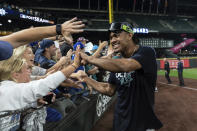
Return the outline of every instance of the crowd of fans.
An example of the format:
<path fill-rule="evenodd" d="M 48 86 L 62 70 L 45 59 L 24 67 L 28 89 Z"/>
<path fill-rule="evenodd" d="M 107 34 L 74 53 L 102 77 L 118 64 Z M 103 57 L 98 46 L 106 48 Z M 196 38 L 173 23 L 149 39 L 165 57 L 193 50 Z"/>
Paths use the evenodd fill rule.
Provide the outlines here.
<path fill-rule="evenodd" d="M 19 13 L 23 13 L 29 15 L 39 17 L 41 17 L 45 19 L 49 19 L 51 16 L 52 15 L 48 13 L 44 13 L 30 9 L 25 9 L 15 5 L 11 4 L 9 4 L 5 2 L 6 3 L 1 3 L 0 6 L 0 8 L 4 8 L 15 11 Z"/>
<path fill-rule="evenodd" d="M 93 79 L 97 80 L 97 75 L 99 71 L 98 67 L 88 64 L 84 66 L 79 63 L 80 61 L 77 52 L 84 52 L 89 55 L 92 55 L 96 57 L 100 57 L 107 54 L 106 50 L 108 46 L 108 41 L 99 41 L 99 45 L 93 45 L 87 38 L 79 37 L 75 43 L 70 33 L 81 32 L 80 28 L 83 26 L 80 22 L 73 22 L 79 27 L 63 35 L 57 35 L 50 37 L 44 38 L 44 34 L 42 40 L 38 40 L 41 38 L 32 38 L 32 40 L 26 40 L 25 45 L 21 44 L 18 45 L 23 45 L 14 49 L 13 54 L 5 51 L 1 55 L 5 54 L 12 56 L 8 59 L 0 62 L 0 70 L 1 92 L 7 92 L 1 95 L 0 103 L 4 103 L 0 110 L 2 115 L 15 111 L 22 111 L 26 109 L 36 109 L 24 118 L 23 129 L 29 128 L 38 130 L 42 129 L 45 122 L 57 122 L 67 115 L 66 107 L 75 109 L 79 103 L 78 102 L 78 95 L 85 97 L 92 93 L 98 93 L 93 91 L 91 87 L 82 82 L 80 83 L 76 81 L 76 74 L 69 75 L 73 72 L 76 72 L 80 70 L 84 71 Z M 20 128 L 20 118 L 21 112 L 17 114 L 14 113 L 0 118 L 0 130 L 8 130 Z M 20 39 L 29 39 L 22 35 L 24 31 L 15 33 L 12 37 L 18 37 L 19 33 L 21 33 Z M 107 52 L 110 56 L 112 53 L 112 48 Z M 61 101 L 54 103 L 56 99 L 64 99 Z M 16 116 L 18 117 L 13 122 L 12 118 Z M 100 80 L 104 78 L 102 72 Z M 36 29 L 37 28 L 30 28 L 29 31 Z M 12 96 L 8 98 L 8 100 L 6 96 Z M 65 28 L 62 25 L 62 30 Z M 29 32 L 27 36 L 31 35 Z M 7 39 L 1 39 L 8 41 Z M 45 106 L 50 104 L 50 106 Z"/>

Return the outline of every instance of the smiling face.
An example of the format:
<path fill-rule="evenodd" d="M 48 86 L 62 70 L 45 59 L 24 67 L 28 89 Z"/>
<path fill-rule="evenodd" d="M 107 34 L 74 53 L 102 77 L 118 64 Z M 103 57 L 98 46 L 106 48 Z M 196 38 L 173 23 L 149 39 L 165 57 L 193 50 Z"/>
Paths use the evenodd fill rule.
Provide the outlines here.
<path fill-rule="evenodd" d="M 21 83 L 25 83 L 30 82 L 30 79 L 31 69 L 26 62 L 24 65 L 23 63 L 23 65 L 20 72 L 15 73 L 15 76 L 14 74 L 16 81 L 16 82 Z"/>
<path fill-rule="evenodd" d="M 27 60 L 26 61 L 28 65 L 29 66 L 33 66 L 34 60 L 34 55 L 31 48 L 29 47 L 27 47 L 23 55 L 23 58 Z"/>
<path fill-rule="evenodd" d="M 56 49 L 55 44 L 54 44 L 48 48 L 48 50 L 51 56 L 55 56 L 57 54 L 55 53 L 57 48 Z"/>
<path fill-rule="evenodd" d="M 21 58 L 13 58 L 10 63 L 11 64 L 13 65 L 12 70 L 10 70 L 10 74 L 7 75 L 9 75 L 8 79 L 11 80 L 12 80 L 18 83 L 25 83 L 30 82 L 31 67 L 27 64 L 26 60 L 25 60 Z M 5 69 L 7 68 L 6 66 Z"/>
<path fill-rule="evenodd" d="M 115 53 L 123 52 L 128 48 L 128 44 L 129 44 L 131 40 L 133 35 L 123 31 L 121 32 L 111 32 L 110 35 L 110 41 L 112 45 L 113 49 Z"/>

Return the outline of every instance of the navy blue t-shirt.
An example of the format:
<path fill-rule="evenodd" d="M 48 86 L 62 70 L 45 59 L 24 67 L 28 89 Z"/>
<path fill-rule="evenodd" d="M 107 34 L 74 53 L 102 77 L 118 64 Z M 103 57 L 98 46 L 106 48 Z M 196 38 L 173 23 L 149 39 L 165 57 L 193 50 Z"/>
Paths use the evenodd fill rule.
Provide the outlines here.
<path fill-rule="evenodd" d="M 39 62 L 40 66 L 41 67 L 47 69 L 48 69 L 55 65 L 57 63 L 53 60 L 50 60 L 44 56 L 41 55 L 39 58 L 38 64 Z"/>
<path fill-rule="evenodd" d="M 118 93 L 117 102 L 115 109 L 114 118 L 113 130 L 116 131 L 144 131 L 147 129 L 158 129 L 162 127 L 161 123 L 157 118 L 154 112 L 154 89 L 156 85 L 157 72 L 156 55 L 154 49 L 149 47 L 144 47 L 140 46 L 139 48 L 134 54 L 131 58 L 134 59 L 140 63 L 142 67 L 141 69 L 127 73 L 126 72 L 120 73 L 112 73 L 111 72 L 110 77 L 108 82 L 111 84 L 116 85 L 116 89 Z"/>

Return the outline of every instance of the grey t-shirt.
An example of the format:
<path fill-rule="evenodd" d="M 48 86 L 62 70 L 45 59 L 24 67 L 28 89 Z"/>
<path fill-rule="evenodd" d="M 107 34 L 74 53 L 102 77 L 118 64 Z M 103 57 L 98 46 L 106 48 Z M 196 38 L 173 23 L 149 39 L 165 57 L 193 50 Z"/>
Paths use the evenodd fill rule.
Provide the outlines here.
<path fill-rule="evenodd" d="M 32 73 L 31 76 L 30 76 L 32 80 L 36 80 L 37 75 L 38 76 L 42 76 L 45 75 L 47 70 L 43 68 L 38 66 L 34 66 L 32 69 Z"/>
<path fill-rule="evenodd" d="M 34 66 L 32 69 L 32 74 L 30 75 L 37 76 L 41 76 L 45 75 L 47 70 L 38 66 Z"/>

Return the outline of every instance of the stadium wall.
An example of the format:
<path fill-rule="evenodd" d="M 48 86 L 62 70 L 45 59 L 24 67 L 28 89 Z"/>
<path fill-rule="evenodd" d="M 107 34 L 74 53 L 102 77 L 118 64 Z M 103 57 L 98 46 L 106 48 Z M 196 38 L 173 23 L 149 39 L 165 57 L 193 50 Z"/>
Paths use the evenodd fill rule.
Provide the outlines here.
<path fill-rule="evenodd" d="M 181 58 L 181 60 L 183 63 L 184 68 L 197 68 L 197 57 L 191 57 L 189 58 Z M 178 60 L 175 58 L 168 58 L 167 60 L 169 61 L 170 67 L 170 68 L 175 69 L 177 66 Z M 164 60 L 162 59 L 157 59 L 158 70 L 164 69 Z"/>

